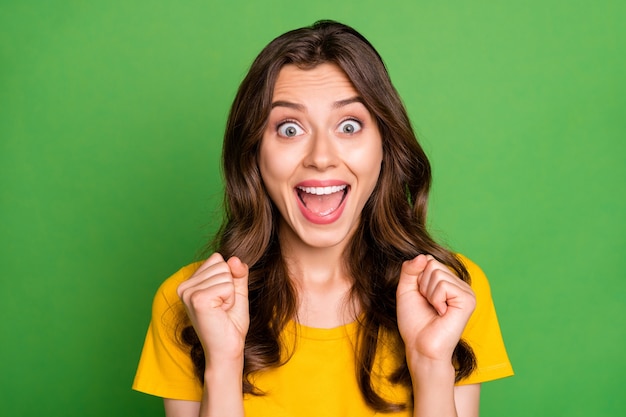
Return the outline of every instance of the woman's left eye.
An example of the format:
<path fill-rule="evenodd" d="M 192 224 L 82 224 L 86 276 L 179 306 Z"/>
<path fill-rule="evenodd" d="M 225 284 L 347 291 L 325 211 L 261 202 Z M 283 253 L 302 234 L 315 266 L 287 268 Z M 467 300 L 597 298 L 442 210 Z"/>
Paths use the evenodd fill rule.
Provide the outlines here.
<path fill-rule="evenodd" d="M 362 126 L 360 122 L 356 120 L 352 119 L 349 119 L 344 121 L 340 124 L 338 129 L 340 133 L 351 135 L 361 130 Z"/>
<path fill-rule="evenodd" d="M 286 138 L 290 138 L 298 136 L 304 133 L 304 131 L 297 123 L 288 121 L 279 125 L 277 130 L 279 135 Z"/>

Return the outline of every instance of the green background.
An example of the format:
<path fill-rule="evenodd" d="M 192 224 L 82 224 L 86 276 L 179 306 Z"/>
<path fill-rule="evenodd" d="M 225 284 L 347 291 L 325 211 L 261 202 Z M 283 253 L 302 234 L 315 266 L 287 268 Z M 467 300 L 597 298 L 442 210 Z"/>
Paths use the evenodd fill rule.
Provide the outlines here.
<path fill-rule="evenodd" d="M 149 319 L 151 298 L 160 282 L 181 266 L 193 260 L 218 223 L 221 187 L 218 156 L 227 112 L 238 85 L 256 53 L 277 34 L 324 17 L 341 20 L 357 28 L 380 50 L 434 166 L 435 182 L 430 212 L 433 231 L 453 248 L 478 262 L 490 278 L 502 329 L 517 376 L 483 385 L 482 416 L 626 416 L 623 376 L 626 372 L 625 262 L 626 98 L 626 3 L 619 1 L 339 1 L 335 0 L 254 2 L 164 1 L 0 1 L 0 335 L 0 407 L 6 416 L 93 416 L 162 415 L 161 400 L 129 389 Z"/>

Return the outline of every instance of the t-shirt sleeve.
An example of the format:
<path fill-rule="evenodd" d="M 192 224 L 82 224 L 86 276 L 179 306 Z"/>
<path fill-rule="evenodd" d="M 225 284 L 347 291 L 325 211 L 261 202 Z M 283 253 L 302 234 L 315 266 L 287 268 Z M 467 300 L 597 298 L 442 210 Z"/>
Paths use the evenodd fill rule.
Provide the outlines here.
<path fill-rule="evenodd" d="M 510 376 L 514 373 L 506 351 L 491 294 L 489 283 L 484 273 L 479 267 L 466 257 L 459 255 L 458 257 L 468 270 L 471 278 L 471 286 L 475 293 L 477 302 L 476 307 L 461 337 L 472 347 L 477 360 L 477 369 L 467 378 L 459 382 L 459 385 L 480 383 Z"/>
<path fill-rule="evenodd" d="M 181 315 L 184 315 L 184 307 L 177 295 L 176 290 L 179 284 L 191 276 L 200 265 L 196 263 L 184 267 L 164 282 L 157 291 L 153 301 L 151 322 L 150 322 L 138 366 L 132 388 L 138 391 L 165 398 L 181 400 L 200 401 L 202 396 L 202 385 L 194 375 L 193 366 L 187 348 L 178 341 L 178 334 L 180 330 Z"/>

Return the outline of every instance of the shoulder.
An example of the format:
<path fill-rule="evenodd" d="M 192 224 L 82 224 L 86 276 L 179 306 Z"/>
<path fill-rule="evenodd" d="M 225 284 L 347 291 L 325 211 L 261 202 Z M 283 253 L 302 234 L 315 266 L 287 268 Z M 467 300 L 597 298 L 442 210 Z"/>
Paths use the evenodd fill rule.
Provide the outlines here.
<path fill-rule="evenodd" d="M 467 257 L 457 254 L 457 258 L 461 261 L 466 268 L 470 276 L 470 284 L 476 296 L 476 307 L 469 320 L 463 333 L 462 338 L 471 346 L 477 361 L 477 368 L 467 379 L 463 380 L 460 385 L 480 383 L 513 375 L 513 370 L 510 363 L 502 337 L 489 282 L 482 269 Z"/>
<path fill-rule="evenodd" d="M 186 325 L 186 315 L 184 307 L 177 294 L 177 287 L 197 270 L 201 263 L 194 263 L 180 269 L 168 278 L 161 284 L 154 297 L 151 320 L 147 333 L 133 386 L 135 390 L 166 398 L 194 401 L 199 401 L 202 397 L 202 386 L 195 376 L 194 367 L 189 354 L 188 346 L 181 342 L 180 335 L 181 325 Z"/>
<path fill-rule="evenodd" d="M 184 281 L 188 279 L 199 268 L 202 263 L 201 260 L 187 265 L 181 268 L 176 272 L 164 281 L 163 281 L 155 295 L 153 305 L 155 309 L 163 310 L 163 309 L 168 308 L 179 302 L 177 291 L 178 286 Z"/>
<path fill-rule="evenodd" d="M 475 263 L 471 260 L 465 256 L 461 254 L 456 254 L 457 259 L 464 265 L 470 277 L 470 284 L 477 296 L 482 295 L 491 296 L 491 291 L 490 286 L 487 278 L 485 274 L 481 268 Z"/>

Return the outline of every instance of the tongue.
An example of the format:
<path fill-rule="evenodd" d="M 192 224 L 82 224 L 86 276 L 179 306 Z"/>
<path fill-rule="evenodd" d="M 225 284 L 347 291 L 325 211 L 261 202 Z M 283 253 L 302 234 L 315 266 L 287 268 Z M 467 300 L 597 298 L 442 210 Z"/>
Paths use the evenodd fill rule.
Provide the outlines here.
<path fill-rule="evenodd" d="M 318 195 L 301 192 L 300 197 L 307 209 L 319 216 L 325 216 L 330 214 L 338 208 L 342 201 L 344 195 L 344 191 L 340 191 L 338 192 L 326 195 Z"/>

